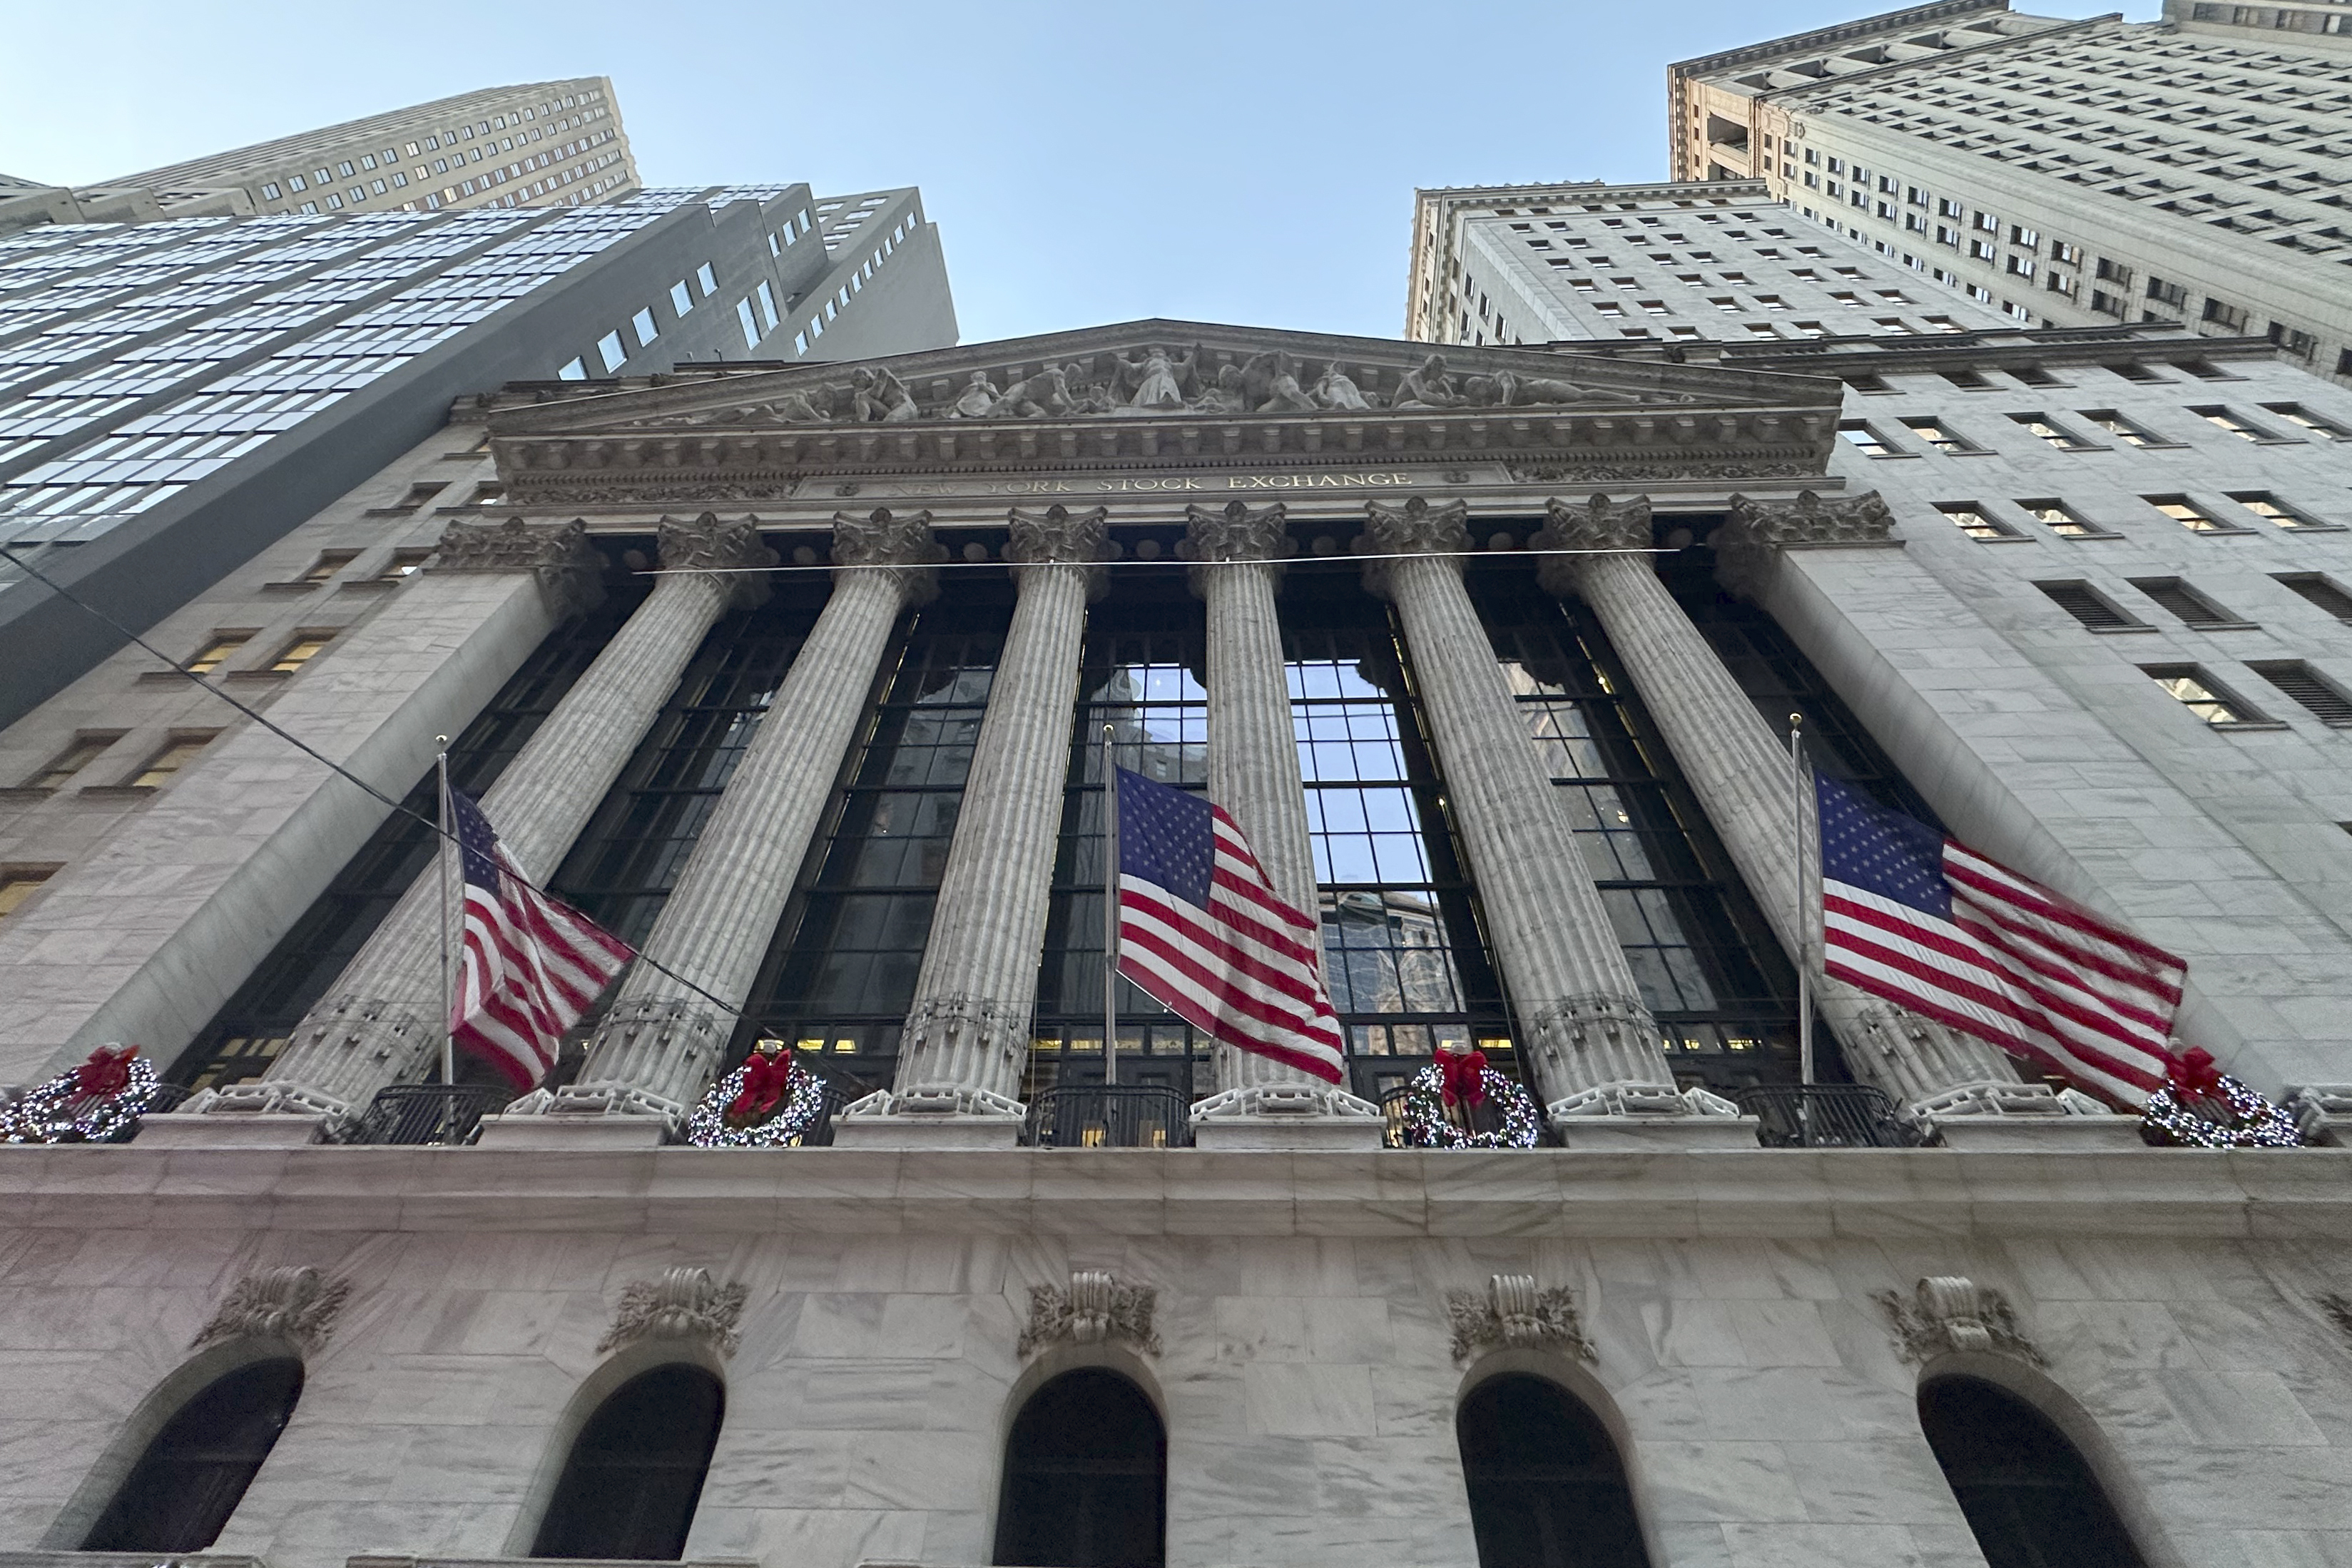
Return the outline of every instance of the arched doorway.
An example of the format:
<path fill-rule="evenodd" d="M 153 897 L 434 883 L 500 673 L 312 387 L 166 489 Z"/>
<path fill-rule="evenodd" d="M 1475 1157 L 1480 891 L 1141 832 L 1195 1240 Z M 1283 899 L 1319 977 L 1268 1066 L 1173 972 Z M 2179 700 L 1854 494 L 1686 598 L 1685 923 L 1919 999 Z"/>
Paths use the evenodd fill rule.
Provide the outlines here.
<path fill-rule="evenodd" d="M 302 1363 L 290 1355 L 247 1362 L 215 1379 L 188 1399 L 148 1444 L 81 1543 L 81 1550 L 173 1553 L 200 1552 L 215 1542 L 292 1415 L 303 1384 Z"/>
<path fill-rule="evenodd" d="M 1164 1561 L 1166 1437 L 1159 1414 L 1140 1387 L 1116 1372 L 1090 1367 L 1062 1373 L 1045 1384 L 1024 1405 L 1008 1436 L 993 1562 L 1032 1568 L 1159 1568 Z"/>
<path fill-rule="evenodd" d="M 575 1438 L 530 1552 L 535 1558 L 680 1559 L 724 1415 L 724 1391 L 717 1375 L 699 1366 L 671 1362 L 643 1372 L 620 1385 L 597 1406 Z"/>
<path fill-rule="evenodd" d="M 1918 1395 L 1921 1425 L 1990 1568 L 2145 1568 L 2145 1562 L 2080 1452 L 2045 1415 L 2017 1395 L 1980 1378 L 1949 1373 L 1925 1382 Z"/>
<path fill-rule="evenodd" d="M 1465 1399 L 1457 1415 L 1457 1432 L 1481 1568 L 1648 1568 L 1649 1559 L 1621 1458 L 1607 1430 L 1591 1409 L 1558 1384 L 1532 1374 L 1509 1373 L 1484 1382 Z"/>

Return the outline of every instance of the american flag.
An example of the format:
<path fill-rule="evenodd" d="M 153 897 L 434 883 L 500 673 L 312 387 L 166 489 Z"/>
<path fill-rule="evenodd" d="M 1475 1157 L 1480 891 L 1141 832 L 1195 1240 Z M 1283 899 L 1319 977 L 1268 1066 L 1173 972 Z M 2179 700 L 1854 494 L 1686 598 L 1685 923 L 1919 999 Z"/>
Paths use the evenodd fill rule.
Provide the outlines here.
<path fill-rule="evenodd" d="M 1817 779 L 1824 914 L 1824 968 L 1828 974 L 1983 1040 L 2113 1102 L 2139 1107 L 2168 1080 L 2171 1021 L 2181 996 L 2187 963 L 1907 816 L 1884 810 L 1825 775 Z"/>
<path fill-rule="evenodd" d="M 500 846 L 485 815 L 475 802 L 453 787 L 449 793 L 463 877 L 461 967 L 452 1000 L 452 1040 L 494 1067 L 520 1091 L 534 1088 L 554 1064 L 562 1037 L 635 955 L 634 951 L 576 911 L 531 888 Z"/>
<path fill-rule="evenodd" d="M 1117 770 L 1119 971 L 1127 978 L 1205 1033 L 1235 1047 L 1276 1059 L 1337 1084 L 1343 1075 L 1343 1037 L 1321 973 L 1318 921 L 1278 899 L 1233 818 L 1203 798 L 1120 768 Z"/>

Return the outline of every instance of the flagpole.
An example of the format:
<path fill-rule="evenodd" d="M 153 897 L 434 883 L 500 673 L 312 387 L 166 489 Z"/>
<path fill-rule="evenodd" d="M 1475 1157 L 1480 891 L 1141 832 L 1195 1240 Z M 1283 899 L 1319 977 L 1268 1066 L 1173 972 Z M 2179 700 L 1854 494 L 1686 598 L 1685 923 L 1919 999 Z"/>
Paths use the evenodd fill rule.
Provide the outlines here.
<path fill-rule="evenodd" d="M 1790 752 L 1795 785 L 1792 793 L 1795 836 L 1795 915 L 1801 1086 L 1811 1086 L 1814 1077 L 1812 1012 L 1810 989 L 1810 921 L 1807 905 L 1806 796 L 1801 713 L 1790 713 Z"/>
<path fill-rule="evenodd" d="M 439 834 L 436 845 L 441 899 L 440 905 L 441 1067 L 444 1086 L 454 1086 L 453 996 L 451 965 L 451 820 L 447 750 L 449 737 L 436 735 Z"/>
<path fill-rule="evenodd" d="M 1101 734 L 1102 761 L 1106 809 L 1105 833 L 1104 916 L 1105 986 L 1104 1009 L 1105 1085 L 1117 1085 L 1117 1036 L 1116 1011 L 1118 978 L 1118 794 L 1113 746 L 1114 726 L 1105 722 Z"/>

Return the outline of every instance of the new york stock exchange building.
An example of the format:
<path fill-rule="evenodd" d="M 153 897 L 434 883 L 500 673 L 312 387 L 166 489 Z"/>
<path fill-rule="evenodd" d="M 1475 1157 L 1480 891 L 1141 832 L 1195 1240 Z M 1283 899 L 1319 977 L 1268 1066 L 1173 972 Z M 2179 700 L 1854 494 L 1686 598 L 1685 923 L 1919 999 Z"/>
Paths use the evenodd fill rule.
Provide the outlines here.
<path fill-rule="evenodd" d="M 316 657 L 222 674 L 249 721 L 129 648 L 16 728 L 26 762 L 159 694 L 197 705 L 172 777 L 95 793 L 53 876 L 0 927 L 13 1075 L 27 1084 L 132 1041 L 163 1069 L 166 1100 L 125 1144 L 0 1150 L 0 1561 L 391 1568 L 548 1557 L 772 1564 L 2313 1564 L 2352 1562 L 2352 1173 L 2332 1128 L 2352 1101 L 2352 869 L 2326 766 L 2250 760 L 2162 684 L 2087 675 L 2020 567 L 1937 511 L 1927 481 L 1845 441 L 1839 375 L 1692 358 L 1416 344 L 1157 321 L 839 365 L 692 367 L 648 381 L 523 384 L 458 404 L 445 429 L 149 634 L 174 659 L 240 627 L 301 630 Z M 2149 1147 L 2141 1122 L 1952 1026 L 1825 975 L 1806 773 L 1963 844 L 2189 962 L 2174 1033 L 2301 1118 L 2302 1148 Z M 1105 998 L 1106 761 L 1223 809 L 1277 899 L 1312 919 L 1345 1058 L 1339 1081 L 1220 1042 L 1124 981 Z M 527 1094 L 463 1053 L 442 1083 L 446 880 L 436 858 L 436 740 L 511 866 L 637 952 Z M 2032 359 L 2068 376 L 2157 352 L 2122 329 Z"/>

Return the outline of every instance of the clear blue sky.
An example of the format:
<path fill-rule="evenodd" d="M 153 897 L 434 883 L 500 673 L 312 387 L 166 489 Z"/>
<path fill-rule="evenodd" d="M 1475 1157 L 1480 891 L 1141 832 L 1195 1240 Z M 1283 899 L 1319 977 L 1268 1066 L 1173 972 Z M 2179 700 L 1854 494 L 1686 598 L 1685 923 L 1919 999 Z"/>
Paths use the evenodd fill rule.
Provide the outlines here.
<path fill-rule="evenodd" d="M 655 184 L 808 180 L 822 193 L 919 184 L 943 237 L 966 342 L 1156 315 L 1391 336 L 1401 332 L 1413 188 L 1576 178 L 1649 180 L 1664 176 L 1664 68 L 1668 61 L 1864 15 L 1868 0 L 1160 0 L 768 3 L 475 0 L 456 5 L 178 0 L 0 0 L 10 82 L 0 100 L 0 172 L 80 184 L 497 82 L 608 73 L 646 177 Z M 2083 16 L 2103 9 L 2086 0 L 2021 0 L 2017 9 Z M 2134 19 L 2154 15 L 2155 0 L 2129 0 Z"/>

